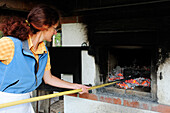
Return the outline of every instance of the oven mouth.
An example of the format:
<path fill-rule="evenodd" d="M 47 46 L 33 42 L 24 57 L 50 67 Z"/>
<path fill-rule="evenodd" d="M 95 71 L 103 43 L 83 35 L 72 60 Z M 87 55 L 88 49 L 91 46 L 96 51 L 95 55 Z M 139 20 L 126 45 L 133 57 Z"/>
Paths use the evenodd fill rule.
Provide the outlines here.
<path fill-rule="evenodd" d="M 103 88 L 96 91 L 99 93 L 108 93 L 109 95 L 128 96 L 143 98 L 154 101 L 153 100 L 152 96 L 153 90 L 152 92 L 153 83 L 152 79 L 154 74 L 152 69 L 153 65 L 153 56 L 152 46 L 151 48 L 143 46 L 113 46 L 115 45 L 104 48 L 102 47 L 98 47 L 98 51 L 96 55 L 96 59 L 99 66 L 99 70 L 100 76 L 99 75 L 100 81 L 101 82 L 106 83 L 110 82 L 121 81 L 119 82 L 114 84 Z"/>

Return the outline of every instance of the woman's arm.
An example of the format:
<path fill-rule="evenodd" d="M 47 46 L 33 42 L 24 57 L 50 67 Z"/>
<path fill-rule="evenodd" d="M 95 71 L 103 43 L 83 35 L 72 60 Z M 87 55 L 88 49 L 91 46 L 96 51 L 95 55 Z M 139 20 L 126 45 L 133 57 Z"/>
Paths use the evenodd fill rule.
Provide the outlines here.
<path fill-rule="evenodd" d="M 58 78 L 53 75 L 52 75 L 50 70 L 47 71 L 45 71 L 43 78 L 45 83 L 51 85 L 52 86 L 64 88 L 73 89 L 82 89 L 82 93 L 81 91 L 80 94 L 84 93 L 88 93 L 88 88 L 91 88 L 84 85 L 72 83 L 62 80 Z"/>

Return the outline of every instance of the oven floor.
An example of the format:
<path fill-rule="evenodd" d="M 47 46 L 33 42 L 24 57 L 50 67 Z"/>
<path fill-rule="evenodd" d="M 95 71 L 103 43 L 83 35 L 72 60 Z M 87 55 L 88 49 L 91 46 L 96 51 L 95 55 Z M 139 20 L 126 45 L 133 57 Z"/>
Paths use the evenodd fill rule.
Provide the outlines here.
<path fill-rule="evenodd" d="M 150 89 L 146 88 L 142 88 L 144 89 L 137 87 L 134 88 L 137 90 L 130 90 L 126 89 L 128 90 L 122 89 L 121 89 L 113 87 L 105 87 L 105 90 L 110 93 L 116 93 L 122 95 L 126 94 L 130 95 L 134 95 L 144 97 L 150 97 L 150 91 L 149 93 Z"/>

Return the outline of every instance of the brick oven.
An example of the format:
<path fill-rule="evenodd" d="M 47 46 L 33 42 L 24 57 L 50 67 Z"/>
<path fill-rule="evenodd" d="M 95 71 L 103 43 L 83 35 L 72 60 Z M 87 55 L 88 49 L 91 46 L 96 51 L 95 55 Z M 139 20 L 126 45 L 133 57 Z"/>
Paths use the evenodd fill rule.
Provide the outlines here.
<path fill-rule="evenodd" d="M 169 56 L 169 46 L 170 40 L 168 37 L 170 36 L 169 31 L 169 16 L 170 6 L 169 8 L 170 1 L 154 1 L 150 2 L 144 2 L 125 4 L 118 4 L 114 6 L 109 7 L 91 8 L 92 9 L 77 10 L 76 14 L 83 16 L 84 22 L 87 26 L 88 33 L 87 34 L 89 45 L 88 51 L 84 51 L 82 54 L 82 83 L 90 83 L 96 85 L 110 82 L 118 80 L 124 80 L 122 82 L 106 87 L 94 90 L 92 94 L 76 95 L 72 95 L 80 98 L 65 96 L 65 105 L 68 109 L 66 111 L 72 110 L 77 113 L 76 106 L 80 105 L 83 106 L 88 106 L 87 108 L 80 108 L 79 110 L 85 113 L 85 112 L 90 106 L 89 110 L 94 112 L 98 110 L 98 113 L 103 112 L 109 113 L 116 112 L 127 112 L 132 113 L 139 112 L 144 113 L 157 112 L 166 113 L 170 112 L 170 101 L 168 87 L 169 89 L 168 81 L 170 80 L 169 75 L 169 67 L 170 63 Z M 74 104 L 69 108 L 69 102 L 73 99 L 79 104 Z M 91 101 L 92 100 L 98 100 L 98 103 Z M 85 100 L 81 98 L 89 99 L 89 100 Z M 102 102 L 107 102 L 105 103 L 100 103 Z M 89 82 L 86 80 L 87 78 Z M 107 103 L 110 104 L 105 105 Z"/>

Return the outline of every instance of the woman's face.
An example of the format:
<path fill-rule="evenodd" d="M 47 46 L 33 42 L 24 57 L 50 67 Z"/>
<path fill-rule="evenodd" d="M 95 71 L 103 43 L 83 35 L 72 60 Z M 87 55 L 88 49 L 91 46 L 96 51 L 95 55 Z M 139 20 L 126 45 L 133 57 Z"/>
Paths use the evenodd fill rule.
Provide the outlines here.
<path fill-rule="evenodd" d="M 45 40 L 49 42 L 53 41 L 52 40 L 52 36 L 55 34 L 57 34 L 56 30 L 54 29 L 57 28 L 58 24 L 58 21 L 56 24 L 51 26 L 52 27 L 46 28 L 48 29 L 43 31 L 44 39 Z"/>

